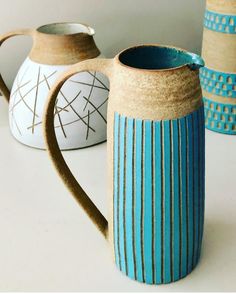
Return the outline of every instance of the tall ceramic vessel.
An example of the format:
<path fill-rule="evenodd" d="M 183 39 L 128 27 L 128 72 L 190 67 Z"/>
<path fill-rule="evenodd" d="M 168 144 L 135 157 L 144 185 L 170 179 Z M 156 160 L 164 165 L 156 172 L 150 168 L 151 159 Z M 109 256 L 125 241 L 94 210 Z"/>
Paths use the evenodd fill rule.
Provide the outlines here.
<path fill-rule="evenodd" d="M 236 135 L 236 0 L 207 0 L 204 24 L 204 30 L 202 54 L 207 66 L 202 69 L 200 74 L 201 82 L 205 104 L 205 123 L 207 128 L 214 131 L 222 133 Z"/>
<path fill-rule="evenodd" d="M 0 44 L 10 37 L 18 35 L 30 35 L 33 39 L 33 47 L 29 55 L 22 65 L 16 77 L 10 94 L 0 74 L 0 90 L 9 102 L 9 119 L 11 131 L 14 137 L 23 144 L 38 148 L 45 148 L 42 129 L 42 116 L 45 103 L 48 93 L 53 84 L 63 71 L 73 64 L 86 59 L 95 58 L 100 56 L 100 52 L 96 46 L 93 37 L 94 33 L 93 29 L 85 25 L 73 23 L 60 23 L 42 26 L 35 30 L 28 29 L 11 32 L 0 36 Z M 58 95 L 54 112 L 56 132 L 59 144 L 61 149 L 72 149 L 90 146 L 106 140 L 106 118 L 108 91 L 108 80 L 101 73 L 88 71 L 72 76 L 65 84 Z"/>
<path fill-rule="evenodd" d="M 150 284 L 161 284 L 175 281 L 189 274 L 199 261 L 203 230 L 204 208 L 204 129 L 204 118 L 202 96 L 198 68 L 204 65 L 202 59 L 198 56 L 176 48 L 152 45 L 131 48 L 125 50 L 111 60 L 89 60 L 73 66 L 51 90 L 45 118 L 45 134 L 50 155 L 60 175 L 72 193 L 101 231 L 109 240 L 114 253 L 115 263 L 120 270 L 132 279 Z M 108 163 L 110 211 L 109 222 L 105 219 L 80 186 L 68 168 L 58 148 L 53 125 L 53 110 L 57 95 L 64 81 L 75 73 L 86 70 L 98 70 L 109 76 L 111 88 L 108 109 Z"/>

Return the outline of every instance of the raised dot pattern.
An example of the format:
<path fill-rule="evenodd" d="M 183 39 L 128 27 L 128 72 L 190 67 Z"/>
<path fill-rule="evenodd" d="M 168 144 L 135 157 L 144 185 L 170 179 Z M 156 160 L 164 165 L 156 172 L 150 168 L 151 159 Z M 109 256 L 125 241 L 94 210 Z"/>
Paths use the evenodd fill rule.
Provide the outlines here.
<path fill-rule="evenodd" d="M 234 105 L 219 103 L 215 102 L 204 97 L 205 115 L 205 126 L 209 129 L 218 132 L 228 134 L 236 135 L 236 105 Z"/>
<path fill-rule="evenodd" d="M 205 28 L 215 31 L 228 34 L 236 34 L 236 15 L 227 15 L 216 13 L 208 10 L 207 9 L 205 13 L 204 24 Z"/>
<path fill-rule="evenodd" d="M 215 71 L 205 67 L 200 70 L 200 79 L 202 88 L 208 92 L 225 97 L 232 98 L 236 98 L 236 74 L 226 73 Z"/>

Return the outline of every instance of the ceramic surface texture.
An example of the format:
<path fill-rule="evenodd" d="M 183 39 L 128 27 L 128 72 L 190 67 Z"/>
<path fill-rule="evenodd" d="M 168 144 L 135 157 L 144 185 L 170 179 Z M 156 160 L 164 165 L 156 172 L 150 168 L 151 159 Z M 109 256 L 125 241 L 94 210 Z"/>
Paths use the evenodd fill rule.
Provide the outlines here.
<path fill-rule="evenodd" d="M 49 153 L 59 174 L 72 194 L 105 237 L 109 240 L 115 261 L 120 270 L 132 279 L 151 284 L 159 284 L 173 282 L 187 275 L 196 265 L 200 257 L 204 212 L 204 173 L 205 169 L 204 158 L 204 127 L 202 94 L 199 79 L 199 69 L 205 64 L 200 57 L 177 48 L 154 45 L 145 45 L 126 49 L 113 59 L 91 59 L 73 66 L 64 75 L 51 89 L 45 115 L 45 136 Z M 59 150 L 53 126 L 53 109 L 63 81 L 84 70 L 100 71 L 110 78 L 110 93 L 108 105 L 108 177 L 109 217 L 107 221 L 74 177 Z"/>
<path fill-rule="evenodd" d="M 107 102 L 109 90 L 108 91 L 109 84 L 107 78 L 99 72 L 93 72 L 87 71 L 73 76 L 64 84 L 58 96 L 57 103 L 55 107 L 55 127 L 58 141 L 61 149 L 71 149 L 84 147 L 96 144 L 106 140 L 106 122 Z M 9 106 L 9 118 L 11 131 L 14 137 L 23 144 L 38 148 L 45 148 L 42 125 L 44 107 L 49 90 L 60 74 L 66 70 L 70 66 L 50 65 L 45 65 L 34 62 L 27 58 L 19 70 L 12 88 Z"/>
<path fill-rule="evenodd" d="M 203 45 L 202 54 L 207 66 L 201 70 L 200 73 L 201 85 L 202 85 L 205 104 L 205 121 L 206 127 L 214 131 L 227 134 L 236 135 L 236 129 L 236 60 L 236 5 L 235 1 L 221 0 L 222 1 L 212 0 L 208 0 L 205 15 L 204 26 Z"/>
<path fill-rule="evenodd" d="M 33 46 L 28 58 L 23 63 L 15 79 L 11 93 L 11 95 L 0 75 L 0 89 L 9 102 L 9 118 L 11 131 L 14 137 L 22 143 L 35 148 L 45 149 L 45 143 L 43 137 L 42 121 L 43 111 L 47 96 L 52 85 L 63 71 L 67 70 L 72 64 L 90 58 L 97 58 L 101 57 L 100 53 L 93 40 L 94 30 L 86 25 L 73 23 L 59 23 L 57 24 L 51 24 L 40 27 L 36 30 L 21 30 L 9 33 L 1 36 L 1 42 L 13 36 L 20 34 L 27 34 L 33 37 Z M 106 77 L 100 73 L 92 71 L 88 71 L 74 75 L 64 84 L 58 96 L 54 111 L 55 121 L 55 126 L 58 142 L 62 150 L 81 148 L 97 144 L 106 140 L 106 122 L 107 102 L 109 90 L 109 83 Z"/>
<path fill-rule="evenodd" d="M 169 283 L 184 277 L 195 267 L 199 259 L 203 232 L 204 208 L 204 116 L 203 106 L 185 117 L 173 120 L 155 121 L 128 118 L 115 112 L 114 135 L 114 176 L 113 201 L 114 221 L 113 225 L 114 237 L 115 260 L 119 269 L 133 279 L 151 284 Z"/>

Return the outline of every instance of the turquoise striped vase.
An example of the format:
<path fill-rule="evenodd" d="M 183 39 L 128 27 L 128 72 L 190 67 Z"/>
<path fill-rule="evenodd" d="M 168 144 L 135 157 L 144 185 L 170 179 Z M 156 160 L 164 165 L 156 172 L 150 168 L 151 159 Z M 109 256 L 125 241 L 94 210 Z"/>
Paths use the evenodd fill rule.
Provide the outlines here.
<path fill-rule="evenodd" d="M 204 110 L 201 106 L 199 109 L 179 119 L 155 121 L 130 118 L 115 112 L 114 117 L 114 171 L 113 182 L 114 186 L 113 205 L 113 227 L 115 260 L 116 264 L 121 271 L 133 279 L 150 284 L 156 284 L 169 283 L 181 279 L 191 272 L 198 262 L 200 257 L 204 218 L 204 170 L 205 166 L 204 157 L 205 144 L 204 133 Z"/>
<path fill-rule="evenodd" d="M 179 280 L 192 271 L 199 261 L 202 241 L 204 213 L 204 174 L 205 166 L 204 157 L 205 149 L 203 101 L 199 78 L 199 68 L 204 67 L 204 61 L 200 56 L 179 48 L 155 44 L 151 45 L 147 44 L 128 48 L 119 53 L 114 59 L 92 59 L 76 64 L 57 81 L 50 93 L 45 113 L 45 136 L 50 156 L 62 180 L 111 246 L 116 265 L 124 274 L 133 279 L 147 284 L 162 284 Z M 108 219 L 106 219 L 82 188 L 73 175 L 59 150 L 54 129 L 54 107 L 61 85 L 76 72 L 91 71 L 100 71 L 109 77 L 110 87 L 107 116 L 107 154 L 109 210 Z"/>

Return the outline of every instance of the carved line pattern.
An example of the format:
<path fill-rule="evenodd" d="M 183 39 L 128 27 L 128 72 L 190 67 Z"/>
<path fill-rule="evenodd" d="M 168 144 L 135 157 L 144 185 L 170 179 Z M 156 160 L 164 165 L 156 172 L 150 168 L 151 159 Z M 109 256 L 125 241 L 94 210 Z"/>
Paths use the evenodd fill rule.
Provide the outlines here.
<path fill-rule="evenodd" d="M 71 82 L 76 83 L 90 87 L 90 89 L 88 97 L 83 96 L 82 98 L 85 100 L 85 105 L 83 111 L 85 111 L 88 105 L 92 106 L 94 110 L 88 110 L 85 116 L 80 115 L 72 105 L 76 100 L 76 99 L 80 98 L 81 90 L 77 93 L 75 97 L 70 101 L 60 89 L 60 94 L 62 98 L 66 103 L 66 105 L 62 107 L 59 106 L 58 103 L 62 99 L 57 99 L 54 113 L 55 117 L 58 117 L 59 125 L 56 125 L 55 128 L 60 128 L 65 138 L 67 138 L 65 127 L 79 122 L 83 123 L 86 127 L 86 141 L 89 137 L 90 130 L 95 133 L 96 131 L 90 124 L 90 119 L 92 114 L 97 113 L 105 123 L 107 123 L 106 118 L 102 114 L 99 109 L 107 102 L 108 98 L 107 98 L 97 106 L 96 106 L 90 101 L 94 88 L 98 88 L 106 91 L 110 91 L 103 82 L 96 76 L 96 71 L 94 74 L 88 71 L 86 72 L 94 78 L 91 84 L 73 80 L 68 80 Z M 47 76 L 41 73 L 41 69 L 39 66 L 38 71 L 36 85 L 35 85 L 23 95 L 22 94 L 21 90 L 32 81 L 30 80 L 23 83 L 22 82 L 28 68 L 27 69 L 22 76 L 20 81 L 20 83 L 18 79 L 19 75 L 17 77 L 17 87 L 12 94 L 12 97 L 14 97 L 13 104 L 9 112 L 12 114 L 12 122 L 14 122 L 18 131 L 21 136 L 22 134 L 14 116 L 14 112 L 17 106 L 22 103 L 25 105 L 32 114 L 32 124 L 26 128 L 31 131 L 33 135 L 34 133 L 35 127 L 42 125 L 42 121 L 35 121 L 39 116 L 37 113 L 37 103 L 39 92 L 39 88 L 44 82 L 46 85 L 49 91 L 50 87 L 49 79 L 58 72 L 55 71 Z M 72 120 L 71 122 L 64 123 L 60 112 L 69 112 L 72 111 L 76 115 L 77 119 Z M 26 101 L 27 96 L 35 89 L 34 105 L 33 110 Z M 16 96 L 19 95 L 20 99 L 16 101 Z M 99 81 L 99 85 L 95 85 L 95 81 Z"/>
<path fill-rule="evenodd" d="M 41 69 L 39 65 L 38 71 L 37 82 L 36 86 L 36 90 L 34 102 L 34 107 L 33 118 L 32 123 L 33 127 L 32 128 L 32 133 L 34 133 L 34 128 L 36 113 L 37 104 L 38 94 L 39 85 L 40 75 L 40 71 Z"/>
<path fill-rule="evenodd" d="M 23 99 L 24 98 L 30 94 L 31 92 L 37 88 L 37 85 L 35 85 L 23 95 Z M 22 99 L 18 100 L 15 104 L 14 102 L 13 105 L 11 109 L 9 111 L 11 112 L 18 104 L 22 102 Z M 55 75 L 57 71 L 55 71 L 46 78 L 48 79 L 54 75 L 54 73 Z M 43 79 L 39 82 L 38 86 L 42 84 L 44 81 L 44 79 Z"/>
<path fill-rule="evenodd" d="M 22 135 L 22 134 L 19 127 L 14 114 L 14 110 L 13 110 L 9 113 L 12 117 L 12 121 L 11 119 L 12 122 L 11 127 L 13 127 L 13 122 L 14 122 L 17 129 L 20 135 Z M 25 83 L 20 86 L 18 86 L 16 90 L 12 93 L 13 105 L 14 105 L 16 100 L 17 94 L 18 91 L 22 88 L 28 84 L 28 83 L 29 82 Z M 24 72 L 21 78 L 20 83 L 21 84 L 25 75 L 29 68 L 30 67 L 27 67 Z M 19 77 L 17 74 L 17 85 L 19 85 Z"/>
<path fill-rule="evenodd" d="M 58 106 L 58 99 L 57 97 L 55 108 L 55 114 L 53 114 L 58 116 L 58 119 L 61 127 L 61 129 L 65 138 L 67 137 L 65 132 L 64 127 L 63 127 L 61 118 L 60 113 L 62 110 L 61 111 L 57 110 L 59 109 Z M 44 74 L 44 78 L 47 85 L 49 92 L 51 88 L 47 79 L 45 75 Z"/>

